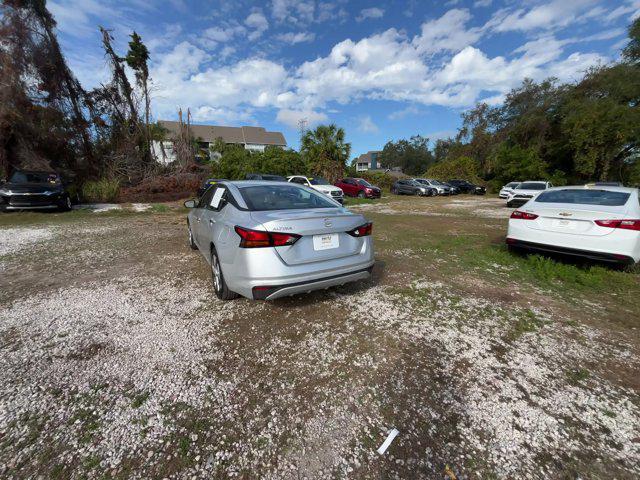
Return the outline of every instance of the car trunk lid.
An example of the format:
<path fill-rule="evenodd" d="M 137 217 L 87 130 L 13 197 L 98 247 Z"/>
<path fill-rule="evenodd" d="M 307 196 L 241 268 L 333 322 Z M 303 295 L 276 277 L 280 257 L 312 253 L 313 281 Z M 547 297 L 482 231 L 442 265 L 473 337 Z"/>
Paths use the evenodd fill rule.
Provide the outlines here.
<path fill-rule="evenodd" d="M 626 209 L 623 207 L 615 207 L 588 205 L 569 204 L 555 204 L 542 207 L 537 206 L 533 209 L 525 209 L 525 211 L 538 215 L 538 218 L 533 221 L 527 222 L 527 226 L 533 229 L 561 233 L 578 235 L 599 236 L 607 235 L 613 232 L 613 228 L 601 227 L 595 223 L 596 220 L 613 219 L 621 219 L 625 217 Z"/>
<path fill-rule="evenodd" d="M 294 244 L 289 246 L 275 247 L 276 251 L 286 265 L 297 265 L 335 259 L 358 254 L 362 250 L 364 239 L 353 237 L 345 232 L 352 230 L 366 222 L 361 215 L 355 215 L 338 208 L 334 209 L 325 209 L 293 210 L 252 212 L 251 216 L 253 220 L 262 224 L 266 231 L 296 234 L 302 237 Z"/>

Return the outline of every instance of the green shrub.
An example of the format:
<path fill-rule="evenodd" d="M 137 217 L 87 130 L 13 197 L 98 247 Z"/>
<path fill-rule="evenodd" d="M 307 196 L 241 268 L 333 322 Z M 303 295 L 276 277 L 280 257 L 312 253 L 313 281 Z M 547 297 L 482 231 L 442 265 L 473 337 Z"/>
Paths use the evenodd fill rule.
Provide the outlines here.
<path fill-rule="evenodd" d="M 475 183 L 482 184 L 479 174 L 479 168 L 477 163 L 472 158 L 463 156 L 453 159 L 449 159 L 435 164 L 429 168 L 425 175 L 428 178 L 434 178 L 445 182 L 452 179 L 463 179 Z"/>
<path fill-rule="evenodd" d="M 83 184 L 82 189 L 82 196 L 85 201 L 92 202 L 115 202 L 118 196 L 120 188 L 120 184 L 118 180 L 111 180 L 103 178 L 97 181 L 88 181 Z"/>

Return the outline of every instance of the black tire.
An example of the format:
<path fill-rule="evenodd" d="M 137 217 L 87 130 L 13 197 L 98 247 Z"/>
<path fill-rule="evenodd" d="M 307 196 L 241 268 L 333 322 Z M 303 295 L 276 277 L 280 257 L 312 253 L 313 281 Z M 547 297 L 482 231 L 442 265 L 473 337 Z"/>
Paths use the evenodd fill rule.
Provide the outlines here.
<path fill-rule="evenodd" d="M 61 201 L 60 206 L 59 204 L 58 210 L 64 212 L 71 211 L 72 209 L 72 203 L 71 198 L 69 195 L 65 195 Z"/>
<path fill-rule="evenodd" d="M 220 300 L 231 300 L 237 298 L 238 294 L 229 290 L 223 275 L 216 251 L 213 246 L 211 249 L 211 264 L 212 282 L 215 294 Z"/>
<path fill-rule="evenodd" d="M 363 191 L 359 191 L 357 197 L 361 199 L 364 199 L 365 197 L 365 193 Z"/>
<path fill-rule="evenodd" d="M 192 250 L 197 250 L 198 247 L 197 246 L 195 243 L 191 229 L 189 222 L 187 222 L 188 226 L 189 240 L 189 245 Z"/>
<path fill-rule="evenodd" d="M 393 187 L 392 189 L 391 187 L 391 193 L 397 195 L 398 193 L 397 189 Z"/>

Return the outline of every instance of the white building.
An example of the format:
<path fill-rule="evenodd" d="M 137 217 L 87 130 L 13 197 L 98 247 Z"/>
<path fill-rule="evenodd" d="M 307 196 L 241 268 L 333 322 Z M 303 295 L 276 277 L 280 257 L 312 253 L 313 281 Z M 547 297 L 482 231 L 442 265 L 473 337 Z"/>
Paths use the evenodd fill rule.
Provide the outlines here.
<path fill-rule="evenodd" d="M 215 143 L 217 139 L 221 139 L 225 144 L 241 145 L 246 149 L 256 151 L 263 151 L 268 146 L 287 147 L 286 140 L 281 132 L 270 132 L 261 127 L 244 126 L 238 127 L 203 125 L 189 125 L 191 136 L 197 140 L 201 148 L 207 150 Z M 154 151 L 158 160 L 163 163 L 172 163 L 175 159 L 172 139 L 180 133 L 180 124 L 176 121 L 169 121 L 159 120 L 159 124 L 168 130 L 167 140 L 163 142 L 154 142 Z M 164 151 L 164 158 L 161 152 Z"/>

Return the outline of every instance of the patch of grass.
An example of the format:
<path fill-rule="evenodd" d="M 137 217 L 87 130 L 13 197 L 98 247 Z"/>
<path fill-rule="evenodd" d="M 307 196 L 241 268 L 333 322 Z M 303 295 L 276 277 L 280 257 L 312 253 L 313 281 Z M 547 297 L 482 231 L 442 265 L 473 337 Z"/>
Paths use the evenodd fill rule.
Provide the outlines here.
<path fill-rule="evenodd" d="M 610 418 L 616 418 L 617 416 L 618 415 L 614 412 L 606 409 L 603 409 L 602 411 L 604 415 Z"/>
<path fill-rule="evenodd" d="M 164 204 L 152 204 L 150 210 L 151 212 L 156 213 L 166 213 L 170 211 L 170 207 Z"/>
<path fill-rule="evenodd" d="M 185 436 L 182 436 L 178 441 L 178 450 L 181 456 L 185 457 L 188 456 L 189 451 L 191 444 L 191 442 L 189 438 Z"/>
<path fill-rule="evenodd" d="M 566 372 L 566 376 L 571 384 L 576 385 L 586 380 L 590 377 L 590 372 L 586 369 L 581 368 L 577 369 L 573 369 Z"/>
<path fill-rule="evenodd" d="M 372 199 L 353 197 L 346 197 L 345 195 L 344 200 L 344 205 L 346 206 L 375 203 L 379 202 L 379 199 Z"/>
<path fill-rule="evenodd" d="M 515 323 L 507 336 L 508 340 L 512 341 L 516 340 L 526 333 L 530 333 L 538 331 L 543 326 L 545 322 L 537 317 L 531 310 L 525 310 L 522 316 L 518 317 Z"/>
<path fill-rule="evenodd" d="M 132 408 L 138 408 L 142 406 L 146 401 L 149 397 L 150 393 L 148 392 L 143 392 L 143 393 L 136 395 L 133 400 L 131 404 Z"/>

